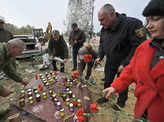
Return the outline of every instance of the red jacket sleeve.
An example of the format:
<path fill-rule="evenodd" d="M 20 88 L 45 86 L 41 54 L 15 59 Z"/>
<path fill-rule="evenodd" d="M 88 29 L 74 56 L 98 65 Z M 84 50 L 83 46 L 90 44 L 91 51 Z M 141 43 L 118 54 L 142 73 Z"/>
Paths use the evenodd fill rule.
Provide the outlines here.
<path fill-rule="evenodd" d="M 133 57 L 129 65 L 128 64 L 120 75 L 121 76 L 117 78 L 111 85 L 111 86 L 115 88 L 118 93 L 120 93 L 124 90 L 134 81 L 133 76 L 133 68 L 132 70 L 134 60 Z"/>
<path fill-rule="evenodd" d="M 142 47 L 141 44 L 136 50 L 134 55 L 130 62 L 125 68 L 120 75 L 121 76 L 117 78 L 117 79 L 110 85 L 115 88 L 118 93 L 120 93 L 128 87 L 131 83 L 135 82 L 134 73 L 136 58 L 136 57 L 138 53 Z"/>

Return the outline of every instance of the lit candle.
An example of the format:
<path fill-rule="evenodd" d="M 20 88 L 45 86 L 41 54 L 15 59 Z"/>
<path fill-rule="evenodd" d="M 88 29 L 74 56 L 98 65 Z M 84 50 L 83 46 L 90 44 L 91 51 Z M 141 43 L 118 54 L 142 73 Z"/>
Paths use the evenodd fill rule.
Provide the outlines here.
<path fill-rule="evenodd" d="M 69 106 L 69 110 L 70 112 L 74 112 L 74 107 L 72 103 L 70 103 Z"/>
<path fill-rule="evenodd" d="M 46 92 L 43 92 L 42 95 L 42 99 L 45 100 L 47 99 L 47 95 Z"/>
<path fill-rule="evenodd" d="M 34 102 L 33 97 L 31 95 L 29 98 L 29 104 L 33 104 Z"/>
<path fill-rule="evenodd" d="M 32 92 L 32 89 L 27 89 L 27 93 L 30 92 Z"/>
<path fill-rule="evenodd" d="M 75 94 L 72 94 L 72 100 L 75 101 L 76 101 L 76 97 Z"/>
<path fill-rule="evenodd" d="M 77 107 L 79 107 L 79 109 L 82 105 L 81 100 L 79 98 L 77 101 Z"/>
<path fill-rule="evenodd" d="M 54 92 L 51 97 L 52 101 L 53 100 L 56 98 L 56 94 Z"/>
<path fill-rule="evenodd" d="M 25 91 L 23 90 L 21 90 L 20 98 L 25 98 Z"/>
<path fill-rule="evenodd" d="M 52 96 L 53 95 L 53 91 L 51 90 L 49 90 L 49 95 Z"/>
<path fill-rule="evenodd" d="M 70 103 L 70 99 L 68 97 L 66 100 L 66 105 L 68 106 Z"/>
<path fill-rule="evenodd" d="M 64 112 L 64 108 L 62 109 L 61 109 L 59 114 L 61 118 L 64 118 L 65 114 Z"/>
<path fill-rule="evenodd" d="M 71 82 L 70 81 L 69 85 L 72 89 L 73 87 L 73 83 Z"/>
<path fill-rule="evenodd" d="M 72 91 L 70 91 L 68 92 L 69 98 L 72 98 Z"/>
<path fill-rule="evenodd" d="M 35 94 L 38 94 L 39 93 L 37 89 L 35 89 L 33 90 Z"/>
<path fill-rule="evenodd" d="M 67 95 L 65 94 L 62 95 L 63 101 L 66 101 L 67 97 Z"/>
<path fill-rule="evenodd" d="M 19 106 L 22 107 L 26 106 L 25 105 L 25 99 L 23 98 L 21 98 L 19 102 Z"/>
<path fill-rule="evenodd" d="M 56 97 L 54 100 L 53 100 L 55 105 L 57 105 L 58 101 Z"/>
<path fill-rule="evenodd" d="M 36 94 L 35 98 L 36 96 L 36 101 L 39 102 L 41 101 L 41 98 L 40 94 Z"/>
<path fill-rule="evenodd" d="M 61 108 L 61 103 L 59 102 L 57 102 L 56 109 L 58 112 Z"/>
<path fill-rule="evenodd" d="M 47 82 L 46 80 L 45 80 L 42 81 L 45 86 Z"/>
<path fill-rule="evenodd" d="M 48 81 L 45 85 L 47 89 L 49 88 L 49 84 Z"/>
<path fill-rule="evenodd" d="M 28 97 L 32 96 L 32 92 L 29 92 L 27 93 Z"/>
<path fill-rule="evenodd" d="M 51 77 L 53 73 L 51 70 L 50 73 Z"/>

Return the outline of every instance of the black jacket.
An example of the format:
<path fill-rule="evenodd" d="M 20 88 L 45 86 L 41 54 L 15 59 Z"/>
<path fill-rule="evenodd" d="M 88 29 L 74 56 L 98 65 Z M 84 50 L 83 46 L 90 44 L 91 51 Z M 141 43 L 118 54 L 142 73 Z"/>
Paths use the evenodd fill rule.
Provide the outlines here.
<path fill-rule="evenodd" d="M 83 46 L 84 41 L 85 43 L 86 38 L 85 34 L 82 30 L 78 29 L 78 31 L 73 31 L 70 33 L 69 40 L 69 44 L 71 45 L 73 43 L 72 38 L 75 38 L 77 41 L 77 43 L 73 45 L 74 50 L 75 49 L 78 49 Z"/>
<path fill-rule="evenodd" d="M 111 66 L 116 68 L 120 65 L 124 65 L 124 66 L 128 64 L 137 46 L 146 39 L 145 34 L 137 34 L 137 31 L 139 31 L 139 29 L 143 27 L 142 22 L 139 20 L 134 18 L 128 17 L 126 17 L 117 13 L 118 19 L 116 23 L 111 27 L 107 29 L 102 28 L 101 31 L 100 41 L 99 50 L 99 55 L 100 59 L 104 59 L 102 58 L 106 55 L 111 65 Z"/>
<path fill-rule="evenodd" d="M 52 36 L 51 39 L 49 41 L 48 48 L 48 52 L 50 56 L 55 56 L 60 57 L 64 59 L 64 58 L 68 58 L 68 48 L 66 43 L 64 39 L 63 40 L 63 36 L 59 36 L 59 40 L 54 40 L 54 39 Z"/>

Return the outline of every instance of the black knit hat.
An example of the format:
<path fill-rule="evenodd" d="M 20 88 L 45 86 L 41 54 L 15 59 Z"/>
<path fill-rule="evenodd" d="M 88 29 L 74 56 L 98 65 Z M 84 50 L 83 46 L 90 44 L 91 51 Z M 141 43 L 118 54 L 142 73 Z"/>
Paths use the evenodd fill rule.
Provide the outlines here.
<path fill-rule="evenodd" d="M 73 23 L 72 26 L 72 28 L 78 27 L 77 23 Z"/>
<path fill-rule="evenodd" d="M 143 12 L 143 15 L 146 16 L 164 16 L 164 0 L 151 0 L 145 8 Z"/>

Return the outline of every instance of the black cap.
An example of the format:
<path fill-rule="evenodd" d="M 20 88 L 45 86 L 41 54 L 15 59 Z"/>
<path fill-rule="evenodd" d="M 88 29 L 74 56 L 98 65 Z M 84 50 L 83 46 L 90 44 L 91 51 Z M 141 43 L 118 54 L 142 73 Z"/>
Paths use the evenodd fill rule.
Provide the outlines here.
<path fill-rule="evenodd" d="M 143 15 L 146 16 L 164 16 L 164 0 L 151 0 L 145 8 L 143 12 Z"/>
<path fill-rule="evenodd" d="M 72 28 L 78 27 L 77 23 L 73 23 L 72 26 Z"/>

